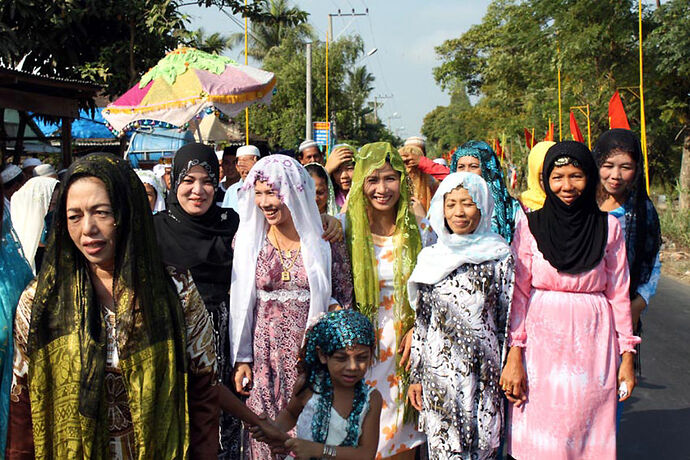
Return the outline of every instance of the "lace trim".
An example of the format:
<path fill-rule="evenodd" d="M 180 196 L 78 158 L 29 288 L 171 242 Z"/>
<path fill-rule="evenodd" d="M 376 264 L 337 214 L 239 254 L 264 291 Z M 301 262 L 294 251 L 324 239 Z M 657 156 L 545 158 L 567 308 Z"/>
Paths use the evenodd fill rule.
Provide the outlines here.
<path fill-rule="evenodd" d="M 257 297 L 259 300 L 264 302 L 269 301 L 277 301 L 283 303 L 287 301 L 309 302 L 311 298 L 309 291 L 304 289 L 291 290 L 283 289 L 278 289 L 270 291 L 257 290 Z"/>

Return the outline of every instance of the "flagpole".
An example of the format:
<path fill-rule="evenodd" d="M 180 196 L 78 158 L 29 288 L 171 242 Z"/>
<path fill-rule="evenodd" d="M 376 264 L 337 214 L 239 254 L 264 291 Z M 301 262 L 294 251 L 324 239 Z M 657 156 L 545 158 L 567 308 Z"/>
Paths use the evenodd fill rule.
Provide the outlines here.
<path fill-rule="evenodd" d="M 591 129 L 590 110 L 590 106 L 591 105 L 587 104 L 587 120 L 588 140 L 588 147 L 591 151 L 592 146 L 591 145 Z"/>
<path fill-rule="evenodd" d="M 562 109 L 561 86 L 561 77 L 560 54 L 560 48 L 558 45 L 557 49 L 558 55 L 557 69 L 558 81 L 558 99 L 559 121 L 559 142 L 562 141 Z"/>
<path fill-rule="evenodd" d="M 245 57 L 244 62 L 245 60 L 245 65 L 248 65 L 248 18 L 245 10 L 244 26 L 245 30 L 244 31 Z M 246 143 L 248 146 L 250 142 L 249 137 L 249 107 L 245 107 L 245 117 L 246 139 Z M 247 6 L 248 0 L 245 0 L 245 9 Z"/>
<path fill-rule="evenodd" d="M 640 101 L 641 140 L 641 144 L 644 158 L 645 178 L 647 192 L 649 195 L 649 180 L 648 157 L 646 130 L 644 95 L 643 76 L 643 49 L 642 26 L 642 2 L 639 0 L 638 2 L 639 22 L 639 79 Z"/>

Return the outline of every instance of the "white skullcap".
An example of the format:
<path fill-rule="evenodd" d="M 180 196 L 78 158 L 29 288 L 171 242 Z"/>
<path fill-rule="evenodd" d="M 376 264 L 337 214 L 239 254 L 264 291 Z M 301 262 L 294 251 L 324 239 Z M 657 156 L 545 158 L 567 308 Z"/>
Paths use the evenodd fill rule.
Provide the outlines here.
<path fill-rule="evenodd" d="M 21 168 L 13 164 L 8 164 L 0 174 L 0 178 L 3 185 L 13 180 L 23 173 Z"/>
<path fill-rule="evenodd" d="M 39 159 L 31 157 L 24 159 L 22 163 L 22 169 L 25 168 L 38 166 L 42 164 L 42 163 Z"/>
<path fill-rule="evenodd" d="M 52 165 L 48 164 L 41 164 L 34 169 L 33 173 L 34 177 L 43 176 L 49 176 L 53 175 L 57 176 L 57 172 Z"/>
<path fill-rule="evenodd" d="M 435 159 L 434 158 L 433 162 L 448 167 L 447 161 L 443 158 L 440 157 Z"/>
<path fill-rule="evenodd" d="M 423 150 L 425 147 L 425 139 L 422 137 L 418 136 L 414 136 L 406 139 L 404 143 L 404 147 L 409 145 L 421 147 Z"/>
<path fill-rule="evenodd" d="M 258 148 L 256 146 L 252 145 L 246 145 L 239 147 L 236 152 L 236 157 L 245 156 L 254 156 L 258 158 L 260 157 L 260 152 Z"/>
<path fill-rule="evenodd" d="M 313 140 L 305 140 L 300 144 L 299 148 L 299 152 L 301 153 L 308 148 L 315 147 L 318 149 L 318 144 Z"/>

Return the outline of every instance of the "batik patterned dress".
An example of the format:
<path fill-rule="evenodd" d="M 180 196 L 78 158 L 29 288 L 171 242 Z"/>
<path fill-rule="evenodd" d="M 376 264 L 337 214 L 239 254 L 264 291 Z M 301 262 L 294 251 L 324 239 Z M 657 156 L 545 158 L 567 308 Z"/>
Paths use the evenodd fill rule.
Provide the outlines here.
<path fill-rule="evenodd" d="M 414 423 L 403 423 L 406 395 L 396 372 L 396 333 L 401 334 L 402 323 L 395 320 L 394 307 L 396 300 L 394 295 L 395 245 L 393 236 L 385 237 L 372 234 L 378 274 L 380 304 L 378 314 L 378 325 L 375 325 L 378 339 L 378 358 L 367 374 L 367 383 L 375 388 L 381 393 L 383 401 L 380 422 L 380 433 L 376 459 L 390 457 L 412 449 L 425 442 L 425 435 L 417 430 Z"/>
<path fill-rule="evenodd" d="M 424 409 L 420 414 L 419 428 L 427 434 L 429 455 L 430 459 L 495 459 L 503 432 L 504 398 L 499 383 L 505 351 L 507 329 L 513 290 L 513 258 L 509 255 L 501 260 L 493 260 L 478 264 L 463 264 L 436 285 L 420 285 L 412 353 L 412 366 L 411 383 L 421 383 Z"/>
<path fill-rule="evenodd" d="M 260 251 L 256 266 L 256 305 L 254 309 L 253 360 L 252 368 L 254 383 L 246 405 L 257 414 L 265 413 L 273 420 L 288 403 L 298 376 L 297 369 L 298 354 L 302 344 L 308 318 L 310 303 L 309 283 L 301 254 L 297 254 L 294 264 L 289 271 L 291 280 L 283 281 L 281 275 L 283 268 L 278 252 L 266 238 L 264 247 Z M 353 287 L 350 263 L 346 248 L 343 243 L 331 244 L 332 262 L 332 297 L 344 308 L 351 308 Z M 255 460 L 266 460 L 272 458 L 269 447 L 265 444 L 251 440 L 251 457 Z"/>

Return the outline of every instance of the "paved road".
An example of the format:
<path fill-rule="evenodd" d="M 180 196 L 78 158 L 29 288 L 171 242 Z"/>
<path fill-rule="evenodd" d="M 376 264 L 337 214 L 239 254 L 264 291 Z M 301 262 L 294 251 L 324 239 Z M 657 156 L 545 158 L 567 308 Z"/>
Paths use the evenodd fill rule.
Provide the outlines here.
<path fill-rule="evenodd" d="M 619 437 L 618 451 L 620 460 L 654 459 L 690 460 L 690 286 L 662 276 L 657 294 L 652 300 L 648 311 L 643 318 L 644 332 L 642 347 L 642 378 L 633 395 L 625 405 Z"/>

